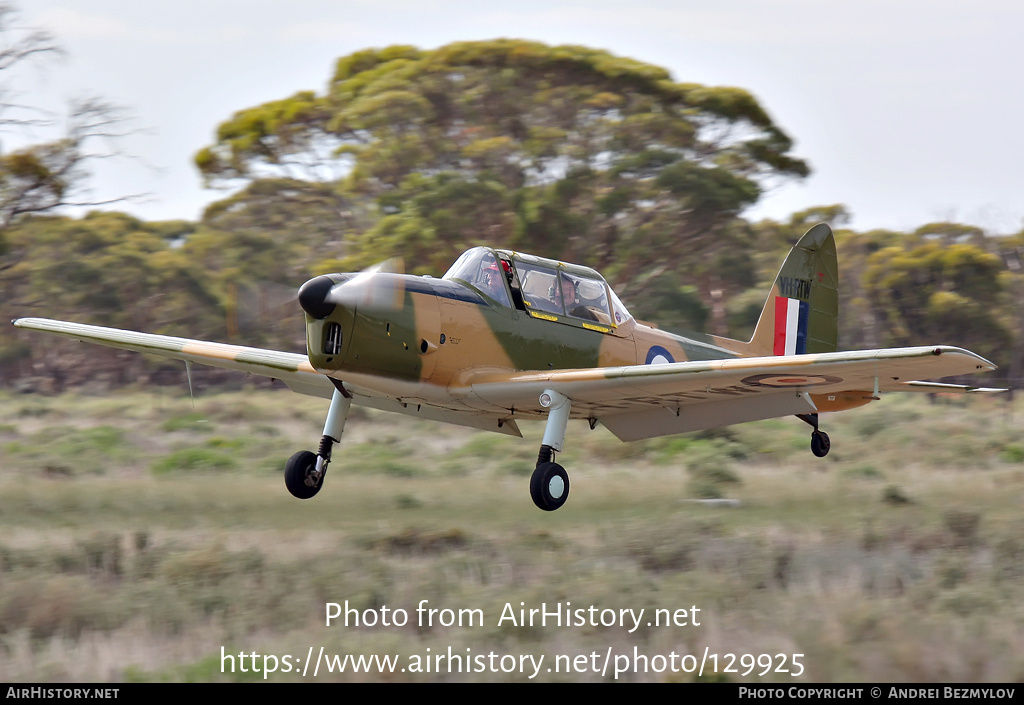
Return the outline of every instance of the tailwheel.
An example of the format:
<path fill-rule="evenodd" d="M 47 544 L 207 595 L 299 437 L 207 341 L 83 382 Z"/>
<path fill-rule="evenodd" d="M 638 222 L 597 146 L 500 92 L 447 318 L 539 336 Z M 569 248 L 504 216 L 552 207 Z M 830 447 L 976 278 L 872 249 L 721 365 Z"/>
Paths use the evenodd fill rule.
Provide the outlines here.
<path fill-rule="evenodd" d="M 830 447 L 830 441 L 829 437 L 826 433 L 819 430 L 814 430 L 811 435 L 811 449 L 813 454 L 818 457 L 824 457 L 829 453 Z"/>
<path fill-rule="evenodd" d="M 316 475 L 317 455 L 309 451 L 301 451 L 294 454 L 287 462 L 285 468 L 285 484 L 291 494 L 300 499 L 308 499 L 316 495 L 322 486 L 323 478 L 323 473 Z"/>
<path fill-rule="evenodd" d="M 532 476 L 530 488 L 532 498 L 537 507 L 546 511 L 554 511 L 561 507 L 568 498 L 569 490 L 569 480 L 568 475 L 564 468 L 555 462 L 545 462 L 538 464 Z"/>

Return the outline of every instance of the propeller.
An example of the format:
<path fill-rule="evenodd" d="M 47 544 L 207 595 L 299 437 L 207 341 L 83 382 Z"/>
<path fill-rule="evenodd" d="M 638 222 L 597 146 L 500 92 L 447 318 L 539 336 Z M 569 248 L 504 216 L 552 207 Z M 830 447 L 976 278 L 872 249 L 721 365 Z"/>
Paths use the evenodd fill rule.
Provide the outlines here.
<path fill-rule="evenodd" d="M 240 338 L 245 339 L 248 334 L 266 330 L 277 325 L 283 320 L 290 319 L 293 314 L 297 293 L 294 287 L 267 280 L 249 280 L 228 283 L 225 301 L 225 318 L 229 341 L 234 342 Z"/>
<path fill-rule="evenodd" d="M 396 310 L 402 306 L 405 290 L 403 277 L 404 263 L 401 257 L 392 257 L 357 273 L 330 276 L 323 275 L 307 281 L 299 290 L 299 302 L 303 309 L 315 318 L 321 319 L 329 315 L 337 304 L 350 308 L 369 307 L 377 309 Z"/>

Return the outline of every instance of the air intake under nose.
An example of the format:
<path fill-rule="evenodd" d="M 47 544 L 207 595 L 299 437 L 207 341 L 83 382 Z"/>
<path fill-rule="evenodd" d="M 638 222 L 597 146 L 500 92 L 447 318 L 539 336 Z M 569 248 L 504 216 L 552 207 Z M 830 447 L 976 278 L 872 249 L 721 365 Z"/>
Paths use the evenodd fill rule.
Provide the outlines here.
<path fill-rule="evenodd" d="M 337 355 L 341 352 L 342 338 L 342 330 L 341 325 L 335 322 L 331 322 L 326 325 L 324 338 L 323 351 L 324 354 L 333 356 Z"/>

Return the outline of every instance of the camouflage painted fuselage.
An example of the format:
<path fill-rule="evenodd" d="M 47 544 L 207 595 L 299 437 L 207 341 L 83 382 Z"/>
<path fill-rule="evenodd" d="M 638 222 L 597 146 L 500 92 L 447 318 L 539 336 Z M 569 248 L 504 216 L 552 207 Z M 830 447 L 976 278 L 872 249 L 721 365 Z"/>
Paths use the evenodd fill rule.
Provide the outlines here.
<path fill-rule="evenodd" d="M 602 424 L 622 440 L 633 440 L 780 416 L 842 410 L 866 404 L 885 391 L 990 391 L 983 388 L 921 381 L 990 370 L 995 366 L 971 352 L 945 346 L 837 352 L 838 272 L 834 236 L 826 224 L 811 228 L 792 248 L 772 286 L 750 341 L 704 335 L 680 337 L 635 321 L 597 272 L 585 267 L 484 247 L 469 249 L 440 280 L 375 271 L 319 276 L 302 285 L 298 301 L 306 313 L 307 355 L 266 350 L 44 319 L 20 318 L 14 325 L 95 343 L 276 378 L 297 392 L 330 398 L 340 395 L 360 405 L 519 436 L 515 418 L 549 416 L 550 391 L 571 401 L 571 416 Z"/>
<path fill-rule="evenodd" d="M 306 284 L 307 332 L 309 360 L 314 369 L 348 385 L 369 387 L 405 404 L 423 404 L 455 410 L 473 410 L 504 418 L 545 413 L 537 404 L 505 405 L 481 398 L 472 390 L 474 382 L 499 380 L 504 373 L 544 372 L 781 355 L 828 353 L 837 350 L 838 276 L 834 238 L 826 225 L 811 229 L 790 252 L 773 284 L 750 342 L 699 334 L 687 338 L 635 321 L 596 270 L 514 252 L 479 247 L 465 252 L 442 279 L 394 274 L 340 274 L 317 278 Z M 866 403 L 862 389 L 851 393 L 820 397 L 821 410 L 838 410 Z M 752 392 L 749 387 L 695 391 L 679 402 Z M 574 409 L 573 416 L 586 416 L 590 412 Z M 487 272 L 504 274 L 489 279 Z"/>
<path fill-rule="evenodd" d="M 739 355 L 720 346 L 667 333 L 633 320 L 595 270 L 520 254 L 476 248 L 508 261 L 517 272 L 502 282 L 504 289 L 495 297 L 464 280 L 378 273 L 372 281 L 320 319 L 306 312 L 307 342 L 310 363 L 317 371 L 357 386 L 386 387 L 395 399 L 515 415 L 515 410 L 493 406 L 466 393 L 452 393 L 469 387 L 470 377 L 484 372 L 581 369 L 677 361 L 722 359 Z M 563 306 L 561 311 L 541 310 L 522 294 L 518 274 L 526 265 L 533 268 L 534 277 L 551 271 L 587 283 L 603 304 L 591 319 L 572 315 Z M 328 275 L 331 285 L 342 287 L 356 275 Z"/>

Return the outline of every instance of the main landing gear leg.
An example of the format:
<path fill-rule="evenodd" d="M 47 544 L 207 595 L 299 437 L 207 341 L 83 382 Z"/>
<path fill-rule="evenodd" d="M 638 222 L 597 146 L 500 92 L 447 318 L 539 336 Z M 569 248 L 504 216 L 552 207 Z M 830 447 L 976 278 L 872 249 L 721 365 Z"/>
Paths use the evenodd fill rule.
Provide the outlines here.
<path fill-rule="evenodd" d="M 311 498 L 319 491 L 331 459 L 332 446 L 341 440 L 351 405 L 351 397 L 341 386 L 334 390 L 317 455 L 307 451 L 301 451 L 293 455 L 286 464 L 285 473 L 285 483 L 290 493 L 301 499 Z"/>
<path fill-rule="evenodd" d="M 548 418 L 538 457 L 537 465 L 531 479 L 530 490 L 533 501 L 542 510 L 553 511 L 561 507 L 569 496 L 569 478 L 563 467 L 552 461 L 555 452 L 561 452 L 572 403 L 566 396 L 552 390 L 545 390 L 540 397 L 540 404 L 548 410 Z"/>
<path fill-rule="evenodd" d="M 824 432 L 819 430 L 819 421 L 817 412 L 810 414 L 798 414 L 797 417 L 809 424 L 813 427 L 811 438 L 811 449 L 813 454 L 818 457 L 824 457 L 829 453 L 830 447 L 830 440 L 828 435 Z"/>

